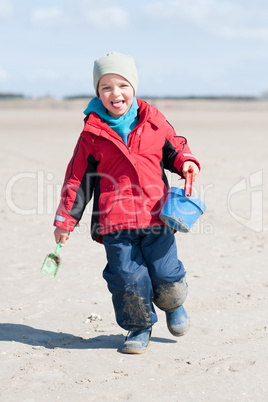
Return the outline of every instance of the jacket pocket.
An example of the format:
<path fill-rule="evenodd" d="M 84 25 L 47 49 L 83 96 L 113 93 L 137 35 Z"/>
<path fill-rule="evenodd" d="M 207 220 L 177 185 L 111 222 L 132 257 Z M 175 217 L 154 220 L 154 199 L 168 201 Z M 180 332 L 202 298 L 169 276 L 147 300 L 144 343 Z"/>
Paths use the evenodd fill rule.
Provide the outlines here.
<path fill-rule="evenodd" d="M 100 194 L 99 203 L 100 218 L 103 219 L 109 217 L 113 220 L 114 223 L 118 223 L 127 221 L 131 216 L 136 215 L 135 206 L 132 196 L 115 195 L 107 193 Z"/>

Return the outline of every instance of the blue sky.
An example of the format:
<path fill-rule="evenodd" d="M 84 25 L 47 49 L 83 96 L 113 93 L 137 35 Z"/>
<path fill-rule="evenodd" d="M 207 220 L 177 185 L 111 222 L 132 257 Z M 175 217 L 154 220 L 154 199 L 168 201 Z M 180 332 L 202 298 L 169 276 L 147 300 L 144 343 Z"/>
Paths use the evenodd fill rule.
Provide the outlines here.
<path fill-rule="evenodd" d="M 140 80 L 138 95 L 170 96 L 239 95 L 248 95 L 259 96 L 268 90 L 268 0 L 228 0 L 134 0 L 0 0 L 0 92 L 22 93 L 28 96 L 49 96 L 61 97 L 71 95 L 93 93 L 92 70 L 94 60 L 112 50 L 132 55 L 136 60 Z"/>

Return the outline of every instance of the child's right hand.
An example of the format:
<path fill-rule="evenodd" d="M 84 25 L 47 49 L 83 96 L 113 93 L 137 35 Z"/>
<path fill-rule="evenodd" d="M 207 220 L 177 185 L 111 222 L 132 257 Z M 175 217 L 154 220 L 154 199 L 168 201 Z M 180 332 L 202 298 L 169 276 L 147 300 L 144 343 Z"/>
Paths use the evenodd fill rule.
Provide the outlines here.
<path fill-rule="evenodd" d="M 66 241 L 68 240 L 70 232 L 64 229 L 60 228 L 56 228 L 54 232 L 55 240 L 57 244 L 60 241 L 61 246 L 64 246 Z"/>

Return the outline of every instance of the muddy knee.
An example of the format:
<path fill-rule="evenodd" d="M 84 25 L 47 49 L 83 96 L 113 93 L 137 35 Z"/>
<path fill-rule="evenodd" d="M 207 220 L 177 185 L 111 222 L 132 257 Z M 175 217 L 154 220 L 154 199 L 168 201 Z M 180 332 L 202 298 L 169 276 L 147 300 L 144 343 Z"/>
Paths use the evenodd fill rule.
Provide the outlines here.
<path fill-rule="evenodd" d="M 175 310 L 184 303 L 187 296 L 188 291 L 188 287 L 185 277 L 181 281 L 173 283 L 165 283 L 157 287 L 154 291 L 154 298 L 153 300 L 156 306 L 162 310 L 166 311 L 171 312 Z"/>
<path fill-rule="evenodd" d="M 157 317 L 155 313 L 154 308 L 151 301 L 134 293 L 134 292 L 123 291 L 119 294 L 113 296 L 113 301 L 116 317 L 117 323 L 123 328 L 127 330 L 135 331 L 141 329 L 150 327 L 157 321 Z"/>

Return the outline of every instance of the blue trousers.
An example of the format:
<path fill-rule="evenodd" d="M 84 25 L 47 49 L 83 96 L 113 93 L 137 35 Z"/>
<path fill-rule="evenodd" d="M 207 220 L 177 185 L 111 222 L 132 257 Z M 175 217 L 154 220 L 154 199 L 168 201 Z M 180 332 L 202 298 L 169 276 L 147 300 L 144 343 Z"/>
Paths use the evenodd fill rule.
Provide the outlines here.
<path fill-rule="evenodd" d="M 123 230 L 102 236 L 107 256 L 107 264 L 103 272 L 103 277 L 107 282 L 108 288 L 111 293 L 117 322 L 122 328 L 132 331 L 150 327 L 157 322 L 157 317 L 153 303 L 159 308 L 165 311 L 171 312 L 178 308 L 186 300 L 188 288 L 185 278 L 185 270 L 182 263 L 178 259 L 175 238 L 173 230 L 166 226 L 160 226 L 143 229 Z"/>

